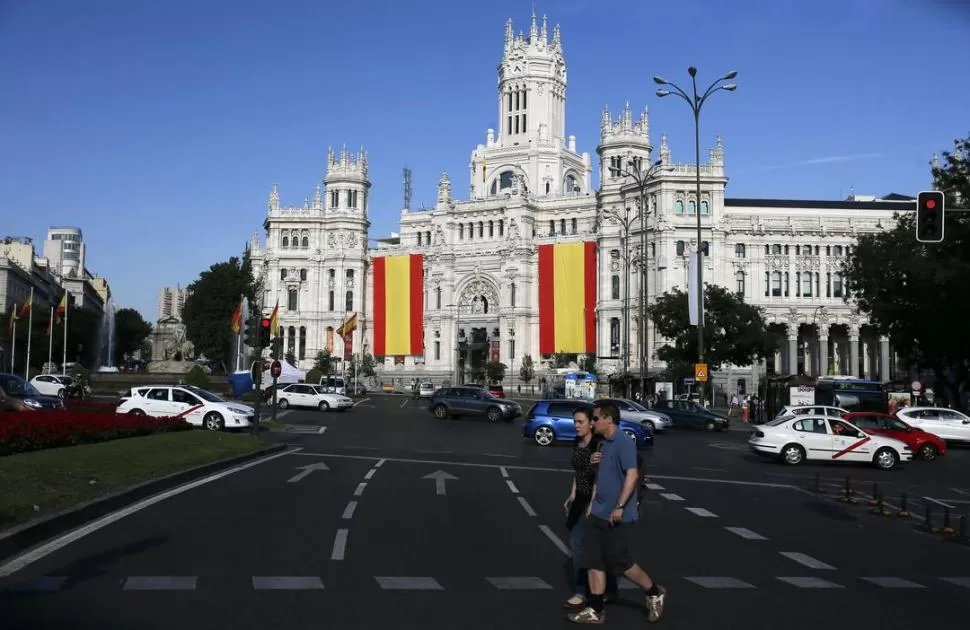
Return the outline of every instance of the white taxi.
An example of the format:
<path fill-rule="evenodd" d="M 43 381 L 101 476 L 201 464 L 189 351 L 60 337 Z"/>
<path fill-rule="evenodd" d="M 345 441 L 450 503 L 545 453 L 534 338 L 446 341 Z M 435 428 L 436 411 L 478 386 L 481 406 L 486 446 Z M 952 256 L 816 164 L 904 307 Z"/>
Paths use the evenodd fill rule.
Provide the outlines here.
<path fill-rule="evenodd" d="M 251 427 L 255 411 L 252 407 L 224 399 L 214 393 L 189 385 L 167 386 L 159 385 L 131 388 L 129 395 L 116 409 L 116 413 L 127 413 L 157 417 L 175 417 L 182 418 L 194 426 L 201 426 L 209 430 L 233 429 Z"/>
<path fill-rule="evenodd" d="M 893 469 L 899 464 L 912 461 L 912 451 L 903 442 L 883 436 L 867 434 L 845 420 L 819 416 L 789 417 L 774 420 L 766 424 L 755 427 L 749 436 L 749 448 L 757 454 L 779 458 L 784 463 L 790 465 L 802 464 L 805 460 L 823 461 L 860 462 L 872 463 L 882 469 Z"/>
<path fill-rule="evenodd" d="M 276 397 L 278 408 L 285 409 L 291 406 L 316 408 L 322 411 L 333 409 L 344 411 L 353 407 L 353 402 L 349 397 L 339 394 L 327 392 L 327 387 L 322 385 L 315 385 L 303 383 L 298 383 L 279 388 L 276 392 Z"/>

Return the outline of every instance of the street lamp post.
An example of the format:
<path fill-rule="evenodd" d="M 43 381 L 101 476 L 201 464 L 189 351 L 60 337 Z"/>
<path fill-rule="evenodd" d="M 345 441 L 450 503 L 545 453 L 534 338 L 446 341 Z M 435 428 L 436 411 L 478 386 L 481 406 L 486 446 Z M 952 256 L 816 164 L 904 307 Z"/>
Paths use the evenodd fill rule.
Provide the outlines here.
<path fill-rule="evenodd" d="M 454 354 L 455 358 L 454 375 L 454 386 L 460 385 L 460 361 L 461 357 L 460 348 L 460 306 L 457 304 L 447 304 L 444 308 L 455 308 L 455 349 Z"/>
<path fill-rule="evenodd" d="M 699 119 L 703 105 L 710 96 L 719 91 L 735 91 L 738 85 L 725 83 L 735 78 L 738 73 L 733 70 L 715 81 L 699 96 L 696 81 L 697 69 L 693 66 L 689 66 L 688 71 L 692 81 L 692 91 L 691 96 L 677 85 L 659 76 L 652 78 L 656 84 L 669 87 L 671 89 L 658 89 L 656 95 L 661 98 L 673 94 L 682 98 L 691 109 L 694 118 L 695 142 L 695 176 L 696 192 L 695 209 L 697 221 L 697 250 L 696 254 L 698 323 L 697 327 L 698 363 L 704 363 L 704 301 L 702 244 L 701 195 Z M 705 389 L 703 384 L 698 384 L 700 399 L 705 402 Z"/>
<path fill-rule="evenodd" d="M 641 400 L 645 400 L 645 386 L 650 353 L 648 344 L 646 318 L 646 302 L 648 298 L 648 277 L 647 266 L 649 258 L 647 254 L 646 231 L 646 218 L 649 212 L 646 197 L 646 189 L 662 166 L 662 160 L 656 160 L 645 172 L 641 170 L 639 162 L 631 159 L 628 163 L 628 169 L 620 171 L 621 176 L 633 178 L 636 182 L 639 198 L 640 248 L 640 291 L 638 333 L 638 344 Z"/>
<path fill-rule="evenodd" d="M 620 226 L 622 232 L 621 243 L 621 256 L 625 262 L 624 271 L 623 325 L 624 332 L 621 347 L 624 379 L 628 378 L 629 370 L 629 357 L 630 311 L 629 306 L 630 292 L 631 258 L 629 254 L 629 237 L 632 227 L 640 218 L 644 214 L 642 209 L 633 215 L 630 208 L 625 208 L 622 212 L 615 207 L 604 210 L 604 215 L 612 221 Z"/>

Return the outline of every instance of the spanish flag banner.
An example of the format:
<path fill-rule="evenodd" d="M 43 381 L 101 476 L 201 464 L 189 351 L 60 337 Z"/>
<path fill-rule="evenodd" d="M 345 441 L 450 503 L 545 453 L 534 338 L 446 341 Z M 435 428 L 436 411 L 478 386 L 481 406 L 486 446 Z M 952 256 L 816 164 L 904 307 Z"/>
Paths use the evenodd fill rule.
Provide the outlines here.
<path fill-rule="evenodd" d="M 30 297 L 29 295 L 28 301 L 23 304 L 19 313 L 18 319 L 22 318 L 26 316 L 32 312 L 33 301 L 34 297 L 33 292 L 33 288 L 31 288 Z"/>
<path fill-rule="evenodd" d="M 67 310 L 67 292 L 65 292 L 60 301 L 55 311 L 56 323 L 60 323 L 65 314 Z"/>
<path fill-rule="evenodd" d="M 357 327 L 357 313 L 354 313 L 337 329 L 336 334 L 342 337 L 345 337 L 355 331 Z"/>
<path fill-rule="evenodd" d="M 231 319 L 231 327 L 235 335 L 239 335 L 242 328 L 242 308 L 243 304 L 242 298 L 233 312 Z"/>
<path fill-rule="evenodd" d="M 567 353 L 596 353 L 596 338 L 597 270 L 595 241 L 584 242 L 549 245 L 539 245 L 538 250 L 539 300 L 539 353 L 544 354 Z"/>
<path fill-rule="evenodd" d="M 270 319 L 270 325 L 271 337 L 275 337 L 279 336 L 279 302 L 278 300 L 271 314 Z"/>
<path fill-rule="evenodd" d="M 374 356 L 394 356 L 407 355 L 420 356 L 424 354 L 423 323 L 423 256 L 419 254 L 393 256 L 373 258 L 373 306 Z"/>

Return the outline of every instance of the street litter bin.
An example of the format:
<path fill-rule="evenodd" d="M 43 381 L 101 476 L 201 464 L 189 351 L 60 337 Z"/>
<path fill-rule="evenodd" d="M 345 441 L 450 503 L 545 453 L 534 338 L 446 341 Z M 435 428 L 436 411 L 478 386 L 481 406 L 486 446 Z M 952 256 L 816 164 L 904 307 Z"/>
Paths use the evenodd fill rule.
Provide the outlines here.
<path fill-rule="evenodd" d="M 253 384 L 252 375 L 247 371 L 241 371 L 228 376 L 228 381 L 232 388 L 233 397 L 237 399 L 241 398 L 244 393 L 253 391 Z"/>

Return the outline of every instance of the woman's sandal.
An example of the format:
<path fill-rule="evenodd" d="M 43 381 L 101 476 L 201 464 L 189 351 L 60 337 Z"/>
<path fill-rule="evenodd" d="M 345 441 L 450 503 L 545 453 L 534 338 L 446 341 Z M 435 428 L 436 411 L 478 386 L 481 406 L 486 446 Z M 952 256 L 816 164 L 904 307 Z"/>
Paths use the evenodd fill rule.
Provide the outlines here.
<path fill-rule="evenodd" d="M 578 602 L 574 602 L 575 597 L 572 597 L 564 603 L 563 606 L 564 609 L 570 609 L 577 610 L 585 606 L 586 602 L 585 598 L 580 598 Z"/>

